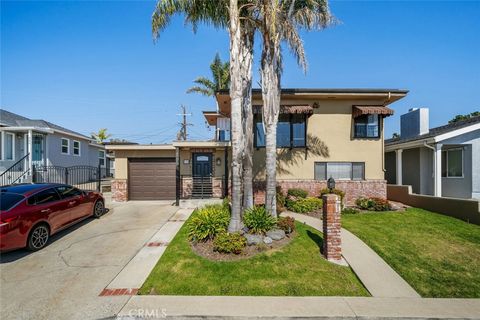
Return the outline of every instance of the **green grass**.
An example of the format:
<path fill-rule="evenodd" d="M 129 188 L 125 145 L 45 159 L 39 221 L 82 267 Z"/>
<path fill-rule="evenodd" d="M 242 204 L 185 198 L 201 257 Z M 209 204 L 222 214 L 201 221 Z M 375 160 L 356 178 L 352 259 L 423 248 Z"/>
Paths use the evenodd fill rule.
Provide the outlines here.
<path fill-rule="evenodd" d="M 214 295 L 289 296 L 331 296 L 335 295 L 344 296 L 368 296 L 367 292 L 350 268 L 340 266 L 327 262 L 320 254 L 320 248 L 322 244 L 321 234 L 310 227 L 297 223 L 297 230 L 298 234 L 287 246 L 272 252 L 262 253 L 248 259 L 223 262 L 213 262 L 199 256 L 193 252 L 187 240 L 187 231 L 184 225 L 169 246 L 140 290 L 140 294 L 183 295 Z"/>
<path fill-rule="evenodd" d="M 354 215 L 342 215 L 342 226 L 354 233 L 372 248 L 410 284 L 422 297 L 480 297 L 480 227 L 449 217 L 419 209 L 412 208 L 403 213 L 395 212 L 358 214 Z"/>

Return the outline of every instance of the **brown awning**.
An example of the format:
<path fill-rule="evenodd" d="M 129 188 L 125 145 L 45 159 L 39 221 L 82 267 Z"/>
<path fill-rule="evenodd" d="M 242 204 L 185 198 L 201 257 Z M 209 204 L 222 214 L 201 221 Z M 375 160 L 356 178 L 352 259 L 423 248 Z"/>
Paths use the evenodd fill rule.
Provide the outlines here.
<path fill-rule="evenodd" d="M 313 107 L 309 105 L 281 105 L 280 108 L 280 113 L 285 114 L 313 114 Z M 254 106 L 253 107 L 253 113 L 256 114 L 260 114 L 262 109 L 262 105 L 256 105 Z"/>
<path fill-rule="evenodd" d="M 356 118 L 363 115 L 373 114 L 377 114 L 382 115 L 386 117 L 394 114 L 393 110 L 387 107 L 383 106 L 353 106 L 353 111 L 352 113 L 354 118 Z"/>

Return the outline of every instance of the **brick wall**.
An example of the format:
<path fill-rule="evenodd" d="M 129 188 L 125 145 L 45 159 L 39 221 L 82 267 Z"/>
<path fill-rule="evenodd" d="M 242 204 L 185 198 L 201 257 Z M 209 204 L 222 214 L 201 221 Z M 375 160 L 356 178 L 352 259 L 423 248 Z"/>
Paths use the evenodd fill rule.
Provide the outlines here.
<path fill-rule="evenodd" d="M 112 200 L 118 202 L 124 202 L 128 200 L 128 183 L 127 179 L 114 179 L 111 184 Z"/>
<path fill-rule="evenodd" d="M 181 186 L 181 198 L 184 199 L 188 199 L 190 198 L 192 194 L 193 182 L 191 177 L 182 177 Z M 223 185 L 222 178 L 212 178 L 212 197 L 215 198 L 222 198 L 223 194 Z"/>
<path fill-rule="evenodd" d="M 358 181 L 340 180 L 336 182 L 336 188 L 345 192 L 344 205 L 349 206 L 355 205 L 355 200 L 361 197 L 373 197 L 386 198 L 386 180 L 366 180 Z M 300 188 L 308 191 L 310 196 L 319 196 L 321 190 L 327 187 L 327 181 L 307 180 L 278 180 L 277 183 L 282 189 L 283 193 L 286 194 L 287 190 L 291 188 Z M 262 181 L 257 181 L 254 183 L 255 201 L 256 204 L 263 204 L 265 200 L 265 183 Z"/>

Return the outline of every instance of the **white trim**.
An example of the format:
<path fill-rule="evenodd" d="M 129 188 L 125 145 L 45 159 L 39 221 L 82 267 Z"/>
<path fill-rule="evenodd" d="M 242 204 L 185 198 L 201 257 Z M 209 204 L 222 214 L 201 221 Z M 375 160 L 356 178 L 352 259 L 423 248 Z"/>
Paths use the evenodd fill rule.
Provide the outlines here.
<path fill-rule="evenodd" d="M 100 150 L 102 149 L 98 150 L 97 151 L 98 160 L 103 159 L 103 165 L 99 165 L 102 167 L 105 167 L 106 165 L 106 150 Z M 100 152 L 103 152 L 103 157 L 100 157 Z M 99 164 L 101 163 L 99 162 L 98 162 Z"/>
<path fill-rule="evenodd" d="M 459 129 L 443 134 L 439 135 L 434 138 L 436 143 L 447 139 L 448 139 L 467 133 L 480 129 L 480 123 L 476 123 L 476 124 Z"/>
<path fill-rule="evenodd" d="M 4 131 L 1 131 L 0 133 L 1 145 L 1 149 L 0 160 L 5 160 L 3 159 L 4 157 L 4 145 L 5 147 L 4 140 Z"/>
<path fill-rule="evenodd" d="M 68 155 L 70 154 L 70 139 L 66 138 L 61 138 L 61 154 Z M 64 148 L 63 141 L 66 140 L 67 142 L 67 152 L 63 152 L 63 146 Z"/>
<path fill-rule="evenodd" d="M 399 149 L 397 150 L 396 151 L 396 184 L 398 185 L 402 185 L 403 183 L 403 173 L 402 169 L 403 161 L 402 157 L 403 149 Z"/>
<path fill-rule="evenodd" d="M 106 145 L 105 148 L 107 150 L 113 150 L 111 151 L 118 150 L 175 150 L 175 147 L 170 144 L 168 145 L 146 145 L 135 144 L 131 145 Z"/>
<path fill-rule="evenodd" d="M 5 153 L 2 153 L 3 159 L 7 161 L 14 161 L 16 157 L 15 156 L 15 148 L 16 140 L 15 142 L 16 135 L 13 133 L 9 132 L 5 132 L 4 135 L 8 136 L 8 135 L 12 136 L 12 158 L 10 159 L 7 158 L 6 153 L 6 138 L 4 138 L 4 144 L 2 143 L 3 148 Z"/>
<path fill-rule="evenodd" d="M 81 142 L 77 140 L 71 140 L 73 141 L 72 144 L 72 155 L 75 156 L 80 157 L 81 155 Z M 75 154 L 75 143 L 78 143 L 78 154 Z"/>
<path fill-rule="evenodd" d="M 439 197 L 443 196 L 442 195 L 442 179 L 441 175 L 442 167 L 441 162 L 442 164 L 442 144 L 437 144 L 435 145 L 434 158 L 434 196 Z"/>

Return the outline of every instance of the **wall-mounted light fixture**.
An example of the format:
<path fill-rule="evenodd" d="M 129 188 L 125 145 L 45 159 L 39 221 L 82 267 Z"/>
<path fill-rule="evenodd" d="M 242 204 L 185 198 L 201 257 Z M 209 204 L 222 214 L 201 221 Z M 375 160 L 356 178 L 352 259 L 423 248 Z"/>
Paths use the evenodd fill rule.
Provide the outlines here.
<path fill-rule="evenodd" d="M 217 157 L 219 158 L 216 158 L 216 165 L 219 166 L 221 165 L 221 158 Z"/>

